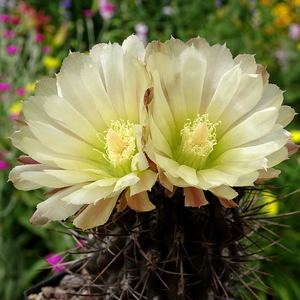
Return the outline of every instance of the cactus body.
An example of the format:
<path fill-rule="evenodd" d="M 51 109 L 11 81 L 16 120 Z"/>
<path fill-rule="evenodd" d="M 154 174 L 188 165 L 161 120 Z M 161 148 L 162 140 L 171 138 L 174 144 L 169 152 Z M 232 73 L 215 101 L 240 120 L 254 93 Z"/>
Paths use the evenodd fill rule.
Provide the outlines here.
<path fill-rule="evenodd" d="M 107 224 L 96 228 L 93 232 L 96 241 L 93 247 L 93 252 L 86 264 L 86 269 L 93 278 L 92 292 L 99 295 L 99 299 L 108 300 L 116 299 L 123 300 L 140 299 L 163 300 L 179 300 L 190 299 L 194 300 L 235 299 L 231 293 L 236 289 L 237 278 L 241 272 L 242 260 L 247 256 L 245 244 L 239 242 L 246 236 L 243 218 L 243 211 L 241 207 L 231 208 L 224 208 L 213 194 L 207 192 L 206 194 L 209 204 L 200 208 L 184 207 L 184 197 L 182 189 L 177 189 L 174 195 L 170 198 L 166 197 L 160 185 L 156 185 L 150 193 L 150 198 L 156 209 L 150 212 L 138 213 L 128 208 L 121 212 L 114 213 Z M 240 192 L 238 198 L 234 200 L 238 202 L 244 193 Z"/>

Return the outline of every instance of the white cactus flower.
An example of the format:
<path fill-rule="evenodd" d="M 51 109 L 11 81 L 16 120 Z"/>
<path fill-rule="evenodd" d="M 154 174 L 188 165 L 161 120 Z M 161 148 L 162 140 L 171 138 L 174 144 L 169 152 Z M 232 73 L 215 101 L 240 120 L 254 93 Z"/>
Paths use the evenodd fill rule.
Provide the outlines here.
<path fill-rule="evenodd" d="M 45 194 L 50 198 L 38 204 L 37 209 L 31 220 L 34 224 L 41 225 L 51 220 L 63 220 L 76 213 L 74 224 L 83 229 L 94 227 L 106 222 L 117 202 L 119 196 L 123 192 L 121 207 L 129 206 L 138 211 L 149 211 L 155 207 L 149 200 L 147 193 L 156 182 L 157 174 L 149 168 L 147 159 L 143 151 L 143 122 L 142 117 L 144 96 L 149 86 L 149 78 L 143 63 L 144 53 L 144 45 L 136 36 L 130 36 L 121 46 L 117 44 L 101 44 L 94 46 L 89 55 L 80 53 L 70 53 L 63 63 L 61 71 L 56 75 L 56 79 L 43 79 L 37 84 L 35 96 L 29 98 L 25 103 L 15 132 L 11 138 L 14 145 L 30 157 L 22 157 L 18 160 L 22 165 L 14 168 L 10 174 L 10 179 L 18 189 L 27 190 L 48 187 L 54 189 Z"/>
<path fill-rule="evenodd" d="M 226 46 L 217 45 L 211 46 L 202 38 L 195 38 L 185 43 L 174 38 L 164 43 L 153 42 L 148 45 L 146 51 L 146 66 L 153 79 L 153 99 L 148 105 L 149 120 L 146 153 L 157 166 L 162 184 L 172 192 L 174 187 L 184 187 L 185 205 L 199 207 L 207 203 L 203 190 L 212 192 L 226 208 L 236 206 L 233 200 L 238 194 L 232 187 L 251 186 L 257 181 L 276 177 L 280 172 L 271 168 L 289 156 L 285 146 L 291 135 L 283 128 L 293 119 L 294 110 L 286 106 L 282 106 L 283 92 L 275 85 L 268 83 L 268 74 L 264 68 L 256 63 L 252 55 L 239 55 L 234 59 Z"/>

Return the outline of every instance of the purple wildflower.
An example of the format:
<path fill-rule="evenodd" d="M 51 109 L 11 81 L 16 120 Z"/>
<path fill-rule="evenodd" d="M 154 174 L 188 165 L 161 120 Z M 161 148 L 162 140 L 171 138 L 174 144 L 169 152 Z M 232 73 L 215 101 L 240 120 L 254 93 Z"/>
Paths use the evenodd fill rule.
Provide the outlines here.
<path fill-rule="evenodd" d="M 58 254 L 51 253 L 47 255 L 45 260 L 51 265 L 53 266 L 52 272 L 58 273 L 65 269 L 67 267 L 63 265 L 62 266 L 63 260 L 62 256 Z"/>
<path fill-rule="evenodd" d="M 100 14 L 104 21 L 105 20 L 109 20 L 113 17 L 115 9 L 115 6 L 112 4 L 107 1 L 109 0 L 99 0 L 98 9 Z"/>
<path fill-rule="evenodd" d="M 93 15 L 93 11 L 91 10 L 83 10 L 82 13 L 83 16 L 88 17 L 92 17 Z"/>
<path fill-rule="evenodd" d="M 16 92 L 16 95 L 20 96 L 24 96 L 26 93 L 27 92 L 25 88 L 23 87 L 16 89 L 15 94 Z"/>
<path fill-rule="evenodd" d="M 19 47 L 15 45 L 10 45 L 6 46 L 6 52 L 9 54 L 15 54 L 19 52 Z"/>
<path fill-rule="evenodd" d="M 6 29 L 3 33 L 3 37 L 8 38 L 12 38 L 16 37 L 17 33 L 16 32 L 12 30 Z"/>
<path fill-rule="evenodd" d="M 139 23 L 135 25 L 134 28 L 137 36 L 145 43 L 147 42 L 147 36 L 148 30 L 148 26 L 143 23 Z"/>
<path fill-rule="evenodd" d="M 0 160 L 0 171 L 7 169 L 10 167 L 9 163 L 3 160 Z"/>
<path fill-rule="evenodd" d="M 300 39 L 300 25 L 295 23 L 294 23 L 289 26 L 289 37 L 294 40 L 297 41 Z"/>
<path fill-rule="evenodd" d="M 3 92 L 10 90 L 12 86 L 11 85 L 10 83 L 4 82 L 0 82 L 0 91 Z"/>

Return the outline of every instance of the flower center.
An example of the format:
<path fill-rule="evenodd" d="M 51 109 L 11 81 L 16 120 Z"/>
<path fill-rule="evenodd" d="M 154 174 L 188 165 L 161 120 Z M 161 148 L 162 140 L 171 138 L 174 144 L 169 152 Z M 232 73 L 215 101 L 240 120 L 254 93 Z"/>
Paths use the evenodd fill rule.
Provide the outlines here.
<path fill-rule="evenodd" d="M 131 160 L 134 155 L 136 151 L 136 134 L 134 131 L 134 125 L 128 121 L 120 120 L 118 121 L 112 121 L 111 126 L 107 131 L 105 139 L 107 144 L 105 146 L 107 155 L 106 157 L 107 159 L 115 169 L 119 173 L 129 172 L 130 168 Z"/>
<path fill-rule="evenodd" d="M 189 120 L 185 123 L 181 132 L 181 144 L 178 153 L 178 157 L 177 159 L 178 163 L 189 166 L 197 170 L 203 169 L 205 165 L 205 162 L 208 156 L 213 150 L 213 146 L 217 144 L 216 135 L 216 126 L 220 123 L 211 123 L 208 118 L 208 115 L 198 116 L 193 121 Z"/>

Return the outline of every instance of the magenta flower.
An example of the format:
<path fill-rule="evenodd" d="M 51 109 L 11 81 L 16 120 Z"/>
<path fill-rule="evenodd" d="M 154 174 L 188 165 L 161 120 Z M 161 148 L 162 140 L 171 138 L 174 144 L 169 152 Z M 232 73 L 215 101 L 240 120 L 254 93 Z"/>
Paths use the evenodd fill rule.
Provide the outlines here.
<path fill-rule="evenodd" d="M 85 242 L 84 240 L 80 240 L 75 243 L 75 248 L 79 248 L 84 247 L 82 246 L 86 243 Z"/>
<path fill-rule="evenodd" d="M 40 33 L 37 33 L 35 37 L 35 41 L 38 42 L 43 42 L 44 40 L 44 35 Z"/>
<path fill-rule="evenodd" d="M 16 95 L 20 96 L 24 96 L 26 93 L 26 89 L 24 87 L 20 87 L 22 88 L 19 88 L 15 91 Z"/>
<path fill-rule="evenodd" d="M 3 92 L 10 90 L 12 86 L 11 85 L 10 83 L 4 82 L 0 82 L 0 91 Z"/>
<path fill-rule="evenodd" d="M 0 171 L 4 170 L 9 168 L 10 166 L 8 162 L 4 160 L 0 160 Z"/>
<path fill-rule="evenodd" d="M 88 17 L 92 17 L 93 15 L 93 11 L 91 10 L 83 10 L 82 13 L 83 16 Z"/>
<path fill-rule="evenodd" d="M 115 9 L 115 5 L 112 4 L 107 1 L 109 0 L 99 0 L 99 4 L 98 6 L 99 12 L 101 16 L 104 20 L 110 20 L 113 16 Z"/>
<path fill-rule="evenodd" d="M 9 22 L 11 17 L 10 16 L 10 15 L 3 14 L 1 15 L 0 16 L 0 22 Z"/>
<path fill-rule="evenodd" d="M 6 46 L 6 52 L 9 54 L 15 54 L 19 52 L 19 47 L 15 45 L 10 45 Z"/>
<path fill-rule="evenodd" d="M 58 273 L 65 269 L 67 267 L 62 264 L 64 261 L 61 255 L 52 253 L 51 253 L 47 255 L 45 259 L 48 264 L 53 266 L 52 271 L 56 273 Z"/>
<path fill-rule="evenodd" d="M 17 35 L 15 31 L 7 29 L 7 31 L 6 29 L 3 33 L 3 37 L 8 38 L 13 38 L 17 36 L 15 35 Z"/>
<path fill-rule="evenodd" d="M 15 25 L 19 24 L 20 22 L 20 18 L 16 16 L 10 16 L 9 20 L 10 22 L 11 23 Z"/>
<path fill-rule="evenodd" d="M 42 52 L 46 54 L 51 52 L 51 47 L 47 45 L 46 45 L 42 47 Z"/>

